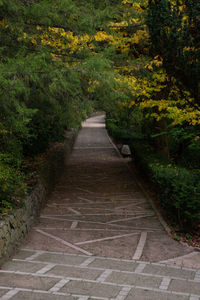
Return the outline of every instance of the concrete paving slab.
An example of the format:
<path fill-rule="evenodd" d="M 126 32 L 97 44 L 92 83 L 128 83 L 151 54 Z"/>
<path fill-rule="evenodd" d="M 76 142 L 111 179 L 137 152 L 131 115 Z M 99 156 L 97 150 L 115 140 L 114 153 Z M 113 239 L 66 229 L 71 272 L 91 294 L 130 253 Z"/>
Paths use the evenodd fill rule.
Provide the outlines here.
<path fill-rule="evenodd" d="M 188 296 L 180 295 L 176 295 L 178 294 L 173 295 L 168 293 L 163 293 L 156 291 L 152 291 L 145 289 L 135 289 L 135 288 L 131 290 L 126 300 L 189 300 L 189 298 Z"/>
<path fill-rule="evenodd" d="M 116 286 L 99 283 L 88 282 L 84 281 L 71 281 L 65 285 L 61 290 L 61 292 L 84 295 L 95 297 L 99 297 L 114 298 L 118 295 L 121 289 L 119 289 L 121 288 Z"/>
<path fill-rule="evenodd" d="M 56 266 L 50 270 L 50 271 L 44 274 L 60 275 L 66 277 L 70 277 L 86 279 L 95 280 L 99 277 L 102 272 L 103 271 L 97 270 L 93 270 L 85 268 L 76 268 L 64 266 Z"/>
<path fill-rule="evenodd" d="M 38 246 L 41 250 L 48 251 L 56 251 L 72 253 L 77 254 L 80 252 L 75 250 L 67 246 L 62 244 L 63 243 L 54 242 L 53 243 L 52 238 L 42 235 L 35 230 L 32 230 L 29 235 L 23 246 L 23 248 L 27 248 L 38 249 Z"/>
<path fill-rule="evenodd" d="M 125 257 L 131 259 L 136 249 L 137 242 L 139 238 L 139 234 L 125 238 L 114 239 L 110 241 L 104 241 L 98 242 L 91 244 L 86 244 L 81 247 L 84 248 L 84 249 L 93 253 L 93 255 L 101 256 L 105 257 L 108 252 L 109 256 L 117 258 L 123 258 Z"/>
<path fill-rule="evenodd" d="M 108 282 L 112 282 L 112 283 L 128 285 L 144 286 L 144 281 L 146 287 L 157 288 L 159 287 L 162 281 L 162 279 L 160 278 L 153 277 L 137 274 L 128 274 L 120 272 L 115 272 L 115 271 L 110 275 L 108 276 L 107 281 Z"/>
<path fill-rule="evenodd" d="M 53 286 L 60 280 L 56 278 L 43 277 L 35 276 L 24 274 L 25 275 L 14 273 L 1 273 L 0 276 L 0 285 L 6 287 L 13 287 L 24 288 L 42 290 L 48 290 Z"/>
<path fill-rule="evenodd" d="M 16 259 L 27 259 L 25 258 L 29 257 L 35 253 L 35 251 L 31 251 L 22 250 L 18 251 L 18 252 L 15 256 Z"/>
<path fill-rule="evenodd" d="M 34 273 L 41 269 L 45 267 L 45 264 L 39 263 L 41 264 L 36 264 L 31 262 L 21 261 L 11 261 L 4 264 L 2 270 L 8 270 L 12 271 L 27 272 Z"/>
<path fill-rule="evenodd" d="M 88 266 L 93 267 L 109 269 L 120 270 L 128 271 L 132 271 L 133 272 L 138 267 L 138 263 L 129 261 L 114 260 L 108 259 L 99 259 L 97 258 Z"/>
<path fill-rule="evenodd" d="M 39 255 L 35 260 L 43 262 L 55 263 L 56 264 L 66 264 L 75 265 L 79 265 L 84 262 L 86 258 L 85 257 L 69 255 L 65 254 L 58 254 L 46 253 L 42 253 L 44 254 Z"/>
<path fill-rule="evenodd" d="M 162 263 L 171 265 L 184 267 L 200 269 L 200 252 L 198 251 L 194 251 L 190 253 L 182 256 L 175 257 L 173 258 L 168 260 L 162 261 Z"/>
<path fill-rule="evenodd" d="M 12 296 L 12 300 L 23 300 L 21 299 L 27 300 L 25 299 L 34 300 L 75 300 L 79 299 L 77 297 L 60 295 L 54 295 L 47 293 L 48 294 L 43 293 L 33 292 L 27 292 L 19 291 L 13 298 Z"/>
<path fill-rule="evenodd" d="M 182 278 L 187 279 L 192 279 L 192 281 L 195 277 L 195 273 L 196 274 L 195 270 L 190 270 L 179 268 L 167 267 L 163 265 L 163 266 L 148 264 L 148 266 L 147 264 L 143 270 L 143 273 L 165 276 Z"/>
<path fill-rule="evenodd" d="M 174 291 L 178 292 L 187 293 L 191 294 L 200 295 L 200 284 L 199 282 L 189 281 L 184 281 L 176 279 L 172 279 L 170 285 L 169 284 L 169 289 L 170 291 Z"/>
<path fill-rule="evenodd" d="M 0 289 L 0 297 L 6 294 L 9 290 L 5 289 Z"/>
<path fill-rule="evenodd" d="M 148 234 L 148 239 L 147 239 L 145 248 L 143 254 L 142 259 L 146 261 L 159 261 L 163 260 L 164 257 L 172 258 L 178 256 L 190 253 L 193 251 L 189 248 L 190 247 L 184 246 L 180 243 L 174 240 L 164 231 L 160 233 L 155 233 L 153 232 Z"/>

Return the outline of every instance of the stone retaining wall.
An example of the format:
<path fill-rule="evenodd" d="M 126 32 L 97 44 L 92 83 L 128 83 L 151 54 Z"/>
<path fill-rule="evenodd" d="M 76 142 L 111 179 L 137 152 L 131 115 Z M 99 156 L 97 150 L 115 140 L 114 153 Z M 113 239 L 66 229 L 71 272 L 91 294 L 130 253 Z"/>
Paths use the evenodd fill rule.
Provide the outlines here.
<path fill-rule="evenodd" d="M 66 164 L 71 152 L 75 139 L 77 131 L 72 131 L 67 134 L 66 138 L 64 143 L 61 143 L 54 147 L 50 150 L 47 156 L 44 164 L 41 169 L 39 178 L 37 183 L 30 195 L 26 197 L 25 203 L 25 207 L 17 210 L 11 215 L 0 222 L 0 265 L 10 256 L 15 252 L 17 248 L 22 242 L 26 236 L 36 219 L 39 215 L 41 209 L 45 204 L 48 196 L 52 190 L 54 186 L 56 181 L 60 176 Z"/>

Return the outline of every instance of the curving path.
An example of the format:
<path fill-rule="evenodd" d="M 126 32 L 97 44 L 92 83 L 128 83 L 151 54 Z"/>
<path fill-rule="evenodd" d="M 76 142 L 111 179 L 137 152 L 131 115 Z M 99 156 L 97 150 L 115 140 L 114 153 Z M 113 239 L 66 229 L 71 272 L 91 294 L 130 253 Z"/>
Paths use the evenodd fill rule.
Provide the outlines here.
<path fill-rule="evenodd" d="M 98 116 L 89 119 L 84 123 L 76 141 L 71 158 L 67 164 L 65 172 L 41 214 L 39 221 L 32 230 L 27 240 L 20 251 L 12 260 L 5 264 L 0 272 L 0 300 L 19 300 L 23 299 L 52 300 L 76 299 L 80 300 L 99 299 L 127 300 L 138 299 L 183 299 L 196 300 L 200 299 L 200 253 L 173 240 L 167 233 L 161 224 L 157 215 L 139 188 L 127 166 L 105 131 L 104 116 Z"/>

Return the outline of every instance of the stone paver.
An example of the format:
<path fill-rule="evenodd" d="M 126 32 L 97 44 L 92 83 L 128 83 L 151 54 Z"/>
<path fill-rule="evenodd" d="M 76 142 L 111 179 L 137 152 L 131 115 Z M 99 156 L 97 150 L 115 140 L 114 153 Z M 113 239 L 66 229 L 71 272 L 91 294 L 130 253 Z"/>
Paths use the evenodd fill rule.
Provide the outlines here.
<path fill-rule="evenodd" d="M 127 298 L 125 299 L 128 300 L 134 300 L 132 299 L 141 300 L 147 300 L 151 299 L 156 300 L 189 300 L 189 297 L 187 296 L 174 294 L 174 295 L 166 293 L 165 294 L 157 291 L 151 291 L 144 289 L 132 289 Z"/>
<path fill-rule="evenodd" d="M 11 299 L 14 300 L 20 300 L 24 299 L 35 300 L 77 300 L 78 298 L 76 297 L 64 295 L 52 295 L 48 293 L 48 294 L 41 293 L 35 292 L 30 294 L 30 292 L 24 292 L 20 291 Z"/>
<path fill-rule="evenodd" d="M 6 294 L 9 290 L 5 289 L 1 289 L 0 292 L 0 297 Z"/>
<path fill-rule="evenodd" d="M 74 266 L 69 267 L 65 266 L 55 266 L 55 267 L 46 273 L 46 274 L 50 274 L 61 275 L 61 276 L 79 278 L 93 280 L 97 279 L 101 274 L 102 272 L 101 270 L 97 270 L 81 268 L 74 268 Z"/>
<path fill-rule="evenodd" d="M 193 270 L 181 268 L 173 267 L 166 268 L 166 266 L 162 265 L 158 265 L 154 264 L 154 265 L 149 264 L 148 266 L 147 264 L 143 270 L 143 272 L 149 274 L 153 274 L 157 275 L 174 277 L 188 279 L 194 279 L 194 272 Z"/>
<path fill-rule="evenodd" d="M 125 285 L 129 285 L 144 286 L 144 281 L 145 283 L 145 287 L 148 287 L 157 288 L 161 285 L 162 279 L 158 277 L 147 276 L 142 274 L 136 274 L 130 273 L 128 274 L 120 272 L 114 272 L 114 271 L 109 275 L 110 276 L 106 279 L 110 282 Z"/>
<path fill-rule="evenodd" d="M 85 295 L 88 296 L 88 291 L 89 293 L 89 295 L 93 297 L 110 298 L 116 298 L 120 291 L 120 287 L 116 286 L 117 285 L 112 285 L 101 283 L 92 282 L 82 281 L 74 281 L 72 280 L 64 286 L 61 290 L 63 292 L 75 294 Z"/>
<path fill-rule="evenodd" d="M 108 299 L 113 300 L 152 299 L 173 300 L 177 299 L 200 300 L 200 254 L 185 246 L 173 240 L 166 232 L 161 224 L 157 215 L 139 188 L 130 171 L 106 133 L 103 115 L 86 120 L 77 138 L 71 158 L 67 165 L 66 170 L 42 212 L 39 221 L 35 226 L 19 252 L 8 262 L 3 265 L 0 271 L 0 300 L 19 300 L 23 299 L 32 300 L 77 300 Z"/>
<path fill-rule="evenodd" d="M 195 269 L 190 269 L 141 261 L 135 261 L 123 259 L 109 258 L 62 253 L 57 253 L 46 251 L 39 255 L 37 251 L 28 258 L 29 249 L 20 251 L 27 258 L 13 258 L 12 262 L 7 263 L 0 272 L 1 299 L 20 299 L 21 295 L 26 295 L 26 299 L 39 299 L 43 300 L 50 299 L 76 299 L 80 300 L 89 299 L 113 299 L 117 300 L 142 299 L 200 299 L 200 288 L 199 271 Z M 21 271 L 26 268 L 27 264 L 34 267 L 29 267 L 29 271 Z M 14 267 L 9 267 L 13 264 Z"/>
<path fill-rule="evenodd" d="M 4 264 L 4 269 L 12 271 L 16 271 L 25 272 L 34 273 L 40 270 L 44 267 L 45 267 L 45 264 L 35 264 L 31 262 L 28 262 L 24 261 L 23 264 L 19 261 L 11 261 L 9 262 Z"/>
<path fill-rule="evenodd" d="M 104 260 L 96 258 L 92 263 L 91 261 L 90 265 L 91 267 L 102 268 L 117 270 L 132 271 L 132 272 L 138 267 L 138 263 L 134 261 L 128 261 L 116 260 L 104 259 Z"/>
<path fill-rule="evenodd" d="M 11 272 L 7 271 L 9 272 L 1 272 L 0 281 L 0 285 L 2 285 L 5 287 L 10 287 L 14 288 L 18 287 L 23 289 L 24 288 L 42 290 L 48 290 L 53 286 L 59 281 L 59 279 L 54 277 L 50 277 L 38 276 L 33 273 L 17 273 Z"/>

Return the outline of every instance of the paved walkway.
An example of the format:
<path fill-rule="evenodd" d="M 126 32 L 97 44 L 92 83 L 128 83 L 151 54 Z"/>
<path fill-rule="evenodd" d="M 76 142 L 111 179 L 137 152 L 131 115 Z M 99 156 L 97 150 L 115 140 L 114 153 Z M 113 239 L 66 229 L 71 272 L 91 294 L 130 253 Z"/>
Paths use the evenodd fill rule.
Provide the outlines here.
<path fill-rule="evenodd" d="M 89 119 L 83 124 L 83 128 L 79 134 L 70 160 L 67 165 L 65 172 L 43 211 L 38 222 L 32 230 L 28 238 L 16 256 L 4 265 L 0 272 L 0 299 L 24 300 L 68 300 L 111 299 L 116 300 L 171 299 L 196 300 L 200 299 L 200 252 L 196 252 L 189 248 L 175 241 L 167 234 L 149 203 L 138 187 L 124 160 L 120 156 L 106 133 L 103 115 Z"/>

